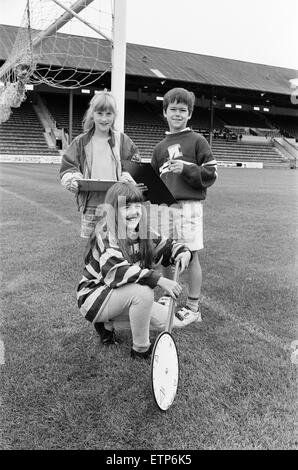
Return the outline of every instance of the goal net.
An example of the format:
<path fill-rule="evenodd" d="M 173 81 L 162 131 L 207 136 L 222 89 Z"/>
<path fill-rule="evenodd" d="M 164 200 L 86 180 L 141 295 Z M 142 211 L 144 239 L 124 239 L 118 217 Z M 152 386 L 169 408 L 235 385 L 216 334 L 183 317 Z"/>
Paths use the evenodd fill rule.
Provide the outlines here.
<path fill-rule="evenodd" d="M 97 81 L 102 75 L 111 70 L 112 62 L 113 0 L 27 0 L 24 14 L 9 57 L 0 69 L 0 123 L 9 119 L 12 107 L 18 107 L 26 98 L 26 89 L 28 84 L 44 84 L 58 88 L 72 89 L 86 87 Z"/>

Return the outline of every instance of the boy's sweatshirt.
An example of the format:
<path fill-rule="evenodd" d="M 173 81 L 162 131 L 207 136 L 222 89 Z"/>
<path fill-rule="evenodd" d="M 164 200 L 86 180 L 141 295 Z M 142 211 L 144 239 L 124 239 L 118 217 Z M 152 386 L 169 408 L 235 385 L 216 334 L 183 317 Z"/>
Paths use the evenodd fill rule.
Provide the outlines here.
<path fill-rule="evenodd" d="M 164 139 L 154 147 L 151 164 L 164 182 L 177 201 L 182 200 L 203 200 L 206 198 L 207 188 L 213 184 L 217 177 L 217 164 L 207 140 L 201 135 L 188 128 L 178 133 L 168 133 Z M 167 165 L 170 158 L 178 159 L 184 161 L 183 170 L 181 174 L 172 173 L 167 170 Z"/>

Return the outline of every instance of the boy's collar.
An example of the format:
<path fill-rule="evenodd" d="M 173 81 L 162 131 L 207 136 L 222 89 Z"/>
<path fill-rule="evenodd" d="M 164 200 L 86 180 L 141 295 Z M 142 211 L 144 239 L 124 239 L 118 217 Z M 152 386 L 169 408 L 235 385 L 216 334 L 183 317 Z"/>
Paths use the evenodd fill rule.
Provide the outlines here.
<path fill-rule="evenodd" d="M 177 134 L 187 131 L 191 130 L 191 129 L 190 127 L 186 127 L 186 128 L 178 132 L 174 132 L 166 131 L 165 134 L 168 135 Z"/>

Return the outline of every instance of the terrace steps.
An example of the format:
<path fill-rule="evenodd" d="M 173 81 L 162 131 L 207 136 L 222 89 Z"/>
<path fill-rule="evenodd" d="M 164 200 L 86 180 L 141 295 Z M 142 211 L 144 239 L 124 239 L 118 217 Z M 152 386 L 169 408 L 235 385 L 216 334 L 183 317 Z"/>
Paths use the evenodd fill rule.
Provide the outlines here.
<path fill-rule="evenodd" d="M 0 154 L 3 155 L 59 155 L 58 150 L 49 148 L 43 134 L 44 129 L 39 120 L 29 100 L 28 100 L 19 107 L 21 108 L 12 108 L 12 114 L 9 120 L 0 125 Z"/>

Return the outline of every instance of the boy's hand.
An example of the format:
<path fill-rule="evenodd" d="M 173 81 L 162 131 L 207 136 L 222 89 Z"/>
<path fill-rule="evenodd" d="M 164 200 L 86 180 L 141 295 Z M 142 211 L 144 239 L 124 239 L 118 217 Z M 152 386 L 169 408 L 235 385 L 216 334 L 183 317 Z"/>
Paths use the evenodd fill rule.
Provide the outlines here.
<path fill-rule="evenodd" d="M 191 257 L 191 252 L 189 251 L 185 252 L 183 252 L 177 255 L 175 259 L 175 263 L 180 262 L 180 273 L 181 273 L 188 267 Z"/>
<path fill-rule="evenodd" d="M 138 154 L 134 154 L 131 159 L 132 163 L 133 162 L 141 163 L 142 161 L 141 156 Z"/>
<path fill-rule="evenodd" d="M 179 174 L 181 174 L 183 170 L 184 163 L 182 160 L 176 159 L 171 159 L 173 160 L 169 160 L 168 170 L 171 172 Z"/>

